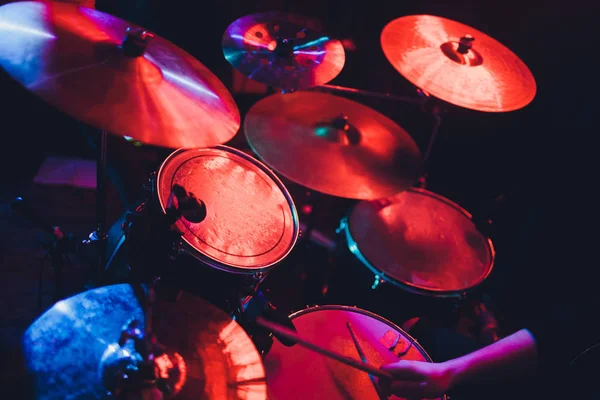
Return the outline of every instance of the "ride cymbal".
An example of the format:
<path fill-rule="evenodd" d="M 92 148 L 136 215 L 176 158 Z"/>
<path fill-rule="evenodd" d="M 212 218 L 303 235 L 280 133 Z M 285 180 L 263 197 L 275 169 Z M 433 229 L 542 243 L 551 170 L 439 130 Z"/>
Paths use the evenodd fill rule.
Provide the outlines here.
<path fill-rule="evenodd" d="M 536 82 L 528 67 L 509 49 L 491 37 L 471 27 L 455 21 L 431 15 L 413 15 L 398 18 L 388 23 L 381 32 L 381 44 L 384 54 L 395 69 L 414 85 L 434 96 L 449 103 L 469 109 L 488 112 L 504 112 L 516 110 L 526 106 L 534 99 L 536 92 Z"/>
<path fill-rule="evenodd" d="M 143 332 L 145 321 L 143 290 L 140 286 L 118 284 L 90 290 L 58 302 L 34 322 L 25 332 L 23 343 L 27 369 L 33 376 L 36 398 L 51 399 L 82 398 L 91 399 L 105 399 L 108 389 L 122 376 L 113 372 L 122 370 L 134 376 L 140 365 L 135 363 L 141 348 L 123 340 L 123 327 L 129 326 L 132 319 L 138 320 Z M 154 390 L 159 389 L 165 398 L 204 399 L 266 399 L 266 379 L 261 357 L 250 338 L 243 329 L 224 312 L 198 297 L 185 292 L 177 301 L 155 300 L 152 309 L 152 330 L 159 344 L 154 351 L 154 367 L 158 373 Z M 137 334 L 135 328 L 126 333 Z"/>
<path fill-rule="evenodd" d="M 128 136 L 145 144 L 171 148 L 211 146 L 228 142 L 239 131 L 240 115 L 237 106 L 228 90 L 216 76 L 191 55 L 170 42 L 150 33 L 131 23 L 92 9 L 59 2 L 38 2 L 29 1 L 5 4 L 0 9 L 0 65 L 28 90 L 62 111 L 83 122 L 112 134 Z"/>
<path fill-rule="evenodd" d="M 308 88 L 324 84 L 335 78 L 342 71 L 345 61 L 345 53 L 342 43 L 325 35 L 318 21 L 301 16 L 280 12 L 265 12 L 241 17 L 228 26 L 222 38 L 223 53 L 228 62 L 244 75 L 261 83 L 286 90 L 294 90 Z"/>
<path fill-rule="evenodd" d="M 415 183 L 422 171 L 421 154 L 416 144 L 407 132 L 387 117 L 368 107 L 350 100 L 330 94 L 309 92 L 297 92 L 286 94 L 275 94 L 258 101 L 249 111 L 244 122 L 244 129 L 248 142 L 257 155 L 268 165 L 288 179 L 314 190 L 334 196 L 355 199 L 375 199 L 400 192 Z"/>

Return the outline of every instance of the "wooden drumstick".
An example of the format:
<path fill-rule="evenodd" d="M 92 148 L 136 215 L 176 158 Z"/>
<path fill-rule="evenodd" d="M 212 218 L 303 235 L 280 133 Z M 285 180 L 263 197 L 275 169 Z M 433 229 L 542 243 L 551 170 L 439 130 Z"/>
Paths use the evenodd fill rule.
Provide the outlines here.
<path fill-rule="evenodd" d="M 363 371 L 380 378 L 391 379 L 391 374 L 381 370 L 369 364 L 347 356 L 329 350 L 302 338 L 294 332 L 286 328 L 272 322 L 268 321 L 261 317 L 257 317 L 256 323 L 261 326 L 304 347 L 309 349 L 329 358 L 336 360 L 344 364 L 359 370 Z"/>

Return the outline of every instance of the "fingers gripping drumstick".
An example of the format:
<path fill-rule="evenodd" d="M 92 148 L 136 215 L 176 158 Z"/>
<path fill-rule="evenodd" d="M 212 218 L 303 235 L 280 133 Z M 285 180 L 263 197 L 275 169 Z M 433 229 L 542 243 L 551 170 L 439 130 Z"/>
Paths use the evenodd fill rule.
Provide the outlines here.
<path fill-rule="evenodd" d="M 309 349 L 327 357 L 338 361 L 353 368 L 366 372 L 377 377 L 391 380 L 391 374 L 371 365 L 341 354 L 337 353 L 306 340 L 302 338 L 294 332 L 284 327 L 266 320 L 259 316 L 256 320 L 257 324 L 276 333 L 281 336 L 296 342 L 297 344 Z"/>

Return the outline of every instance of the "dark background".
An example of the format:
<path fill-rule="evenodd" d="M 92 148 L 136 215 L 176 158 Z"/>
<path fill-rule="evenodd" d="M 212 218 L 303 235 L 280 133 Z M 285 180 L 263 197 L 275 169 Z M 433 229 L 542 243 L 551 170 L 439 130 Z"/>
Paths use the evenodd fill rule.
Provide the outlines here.
<path fill-rule="evenodd" d="M 462 22 L 490 35 L 512 50 L 528 65 L 538 84 L 537 96 L 527 108 L 509 113 L 484 113 L 451 107 L 444 119 L 433 152 L 428 189 L 451 199 L 475 214 L 494 216 L 493 237 L 499 261 L 487 285 L 501 291 L 503 273 L 510 267 L 501 261 L 504 254 L 513 251 L 514 237 L 529 207 L 559 195 L 577 199 L 597 182 L 593 169 L 595 136 L 598 130 L 592 119 L 596 107 L 598 34 L 596 26 L 599 6 L 591 1 L 550 2 L 509 0 L 500 2 L 436 1 L 391 1 L 349 2 L 337 0 L 321 1 L 182 1 L 116 0 L 112 3 L 98 0 L 98 8 L 141 25 L 170 40 L 195 56 L 229 86 L 232 79 L 232 68 L 222 56 L 221 37 L 228 25 L 240 16 L 261 11 L 284 10 L 318 18 L 336 37 L 353 39 L 357 51 L 347 53 L 344 71 L 330 83 L 374 91 L 384 91 L 402 95 L 414 94 L 414 89 L 385 59 L 379 43 L 380 30 L 392 19 L 408 14 L 432 14 Z M 10 197 L 21 193 L 23 185 L 29 184 L 46 155 L 63 155 L 93 159 L 94 153 L 82 135 L 77 121 L 56 111 L 31 95 L 2 74 L 0 78 L 2 137 L 0 152 L 4 227 L 2 249 L 3 272 L 20 270 L 18 251 L 25 253 L 35 227 L 28 224 L 29 234 L 18 233 L 23 220 L 11 214 L 8 205 Z M 47 192 L 38 196 L 38 208 L 48 210 L 57 223 L 93 230 L 93 196 L 63 192 L 52 198 Z M 409 132 L 424 152 L 432 120 L 415 106 L 354 96 L 350 97 L 386 114 Z M 3 326 L 2 338 L 7 345 L 16 344 L 19 333 L 39 313 L 35 307 L 21 307 L 23 298 L 30 300 L 36 295 L 34 288 L 18 292 L 19 283 L 10 280 L 7 272 L 5 296 L 7 309 L 13 309 Z M 130 168 L 148 169 L 141 152 L 129 145 L 120 156 L 129 160 Z M 238 95 L 237 99 L 242 115 L 260 96 Z M 77 203 L 70 213 L 49 211 L 73 201 Z M 245 141 L 241 131 L 231 143 L 242 146 Z M 347 209 L 339 208 L 329 214 L 342 215 Z M 559 207 L 554 211 L 560 215 L 570 211 Z M 497 202 L 498 195 L 505 195 L 506 201 Z M 582 222 L 582 229 L 591 228 Z"/>

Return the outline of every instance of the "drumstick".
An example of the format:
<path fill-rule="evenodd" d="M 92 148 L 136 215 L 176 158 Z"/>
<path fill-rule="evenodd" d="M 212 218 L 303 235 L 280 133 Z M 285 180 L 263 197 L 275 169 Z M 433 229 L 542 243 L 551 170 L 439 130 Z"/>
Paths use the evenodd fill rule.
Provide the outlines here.
<path fill-rule="evenodd" d="M 368 362 L 365 354 L 352 327 L 350 322 L 346 322 L 346 325 L 349 331 L 352 338 L 354 344 L 361 359 L 361 361 L 366 363 Z M 382 394 L 375 378 L 372 374 L 369 374 L 369 377 L 380 400 L 388 399 Z"/>
<path fill-rule="evenodd" d="M 353 368 L 360 370 L 381 378 L 391 379 L 391 375 L 367 363 L 362 362 L 353 358 L 329 350 L 302 338 L 294 332 L 284 327 L 266 320 L 259 316 L 256 320 L 257 324 L 265 328 L 270 330 L 279 335 L 293 341 L 302 346 L 327 357 L 338 361 Z"/>

